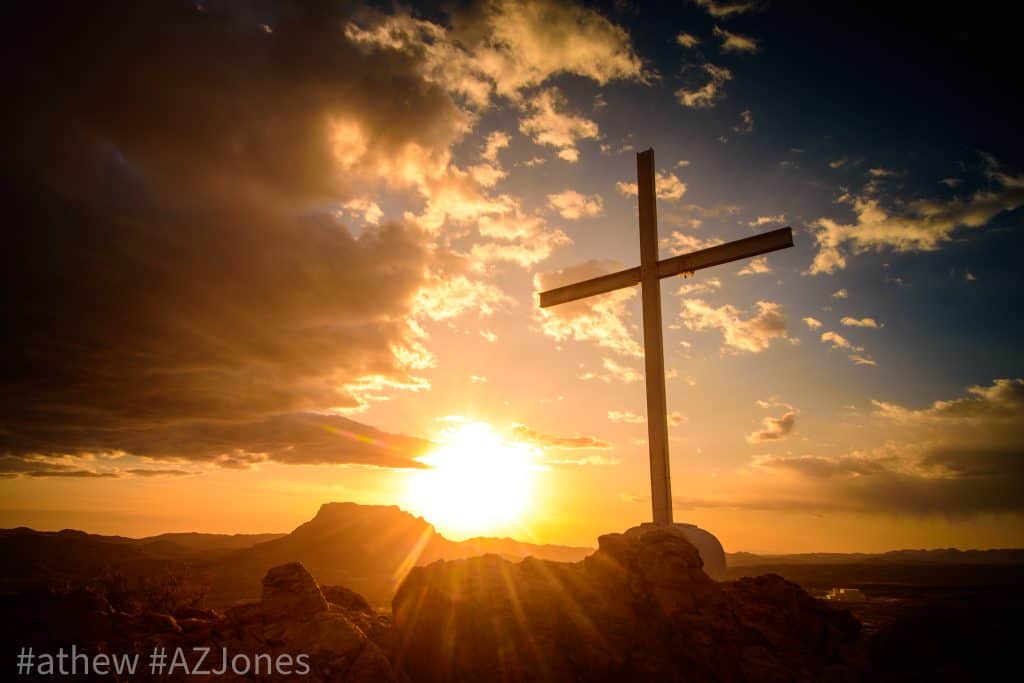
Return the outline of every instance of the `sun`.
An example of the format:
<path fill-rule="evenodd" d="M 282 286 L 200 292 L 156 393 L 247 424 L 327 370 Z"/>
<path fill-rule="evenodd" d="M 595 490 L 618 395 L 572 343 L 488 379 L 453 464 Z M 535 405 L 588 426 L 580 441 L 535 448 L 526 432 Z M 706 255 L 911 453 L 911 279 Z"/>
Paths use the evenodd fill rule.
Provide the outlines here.
<path fill-rule="evenodd" d="M 492 534 L 518 528 L 529 508 L 533 496 L 536 473 L 540 470 L 538 449 L 529 445 L 508 440 L 487 423 L 459 418 L 446 418 L 447 425 L 436 437 L 438 448 L 418 459 L 429 468 L 412 472 L 409 477 L 405 497 L 406 505 L 446 534 L 458 538 Z"/>

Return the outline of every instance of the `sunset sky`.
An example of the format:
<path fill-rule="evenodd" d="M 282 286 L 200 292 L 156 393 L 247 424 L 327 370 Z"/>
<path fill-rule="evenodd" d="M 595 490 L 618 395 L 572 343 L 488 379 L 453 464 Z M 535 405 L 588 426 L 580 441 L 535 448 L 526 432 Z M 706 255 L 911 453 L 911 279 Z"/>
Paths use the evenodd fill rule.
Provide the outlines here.
<path fill-rule="evenodd" d="M 1024 241 L 1024 145 L 1019 114 L 1019 23 L 998 9 L 894 9 L 895 3 L 679 0 L 670 13 L 639 2 L 492 1 L 440 5 L 237 2 L 72 3 L 23 9 L 4 48 L 11 78 L 2 258 L 5 321 L 0 377 L 0 525 L 142 535 L 171 531 L 262 532 L 291 530 L 329 500 L 401 505 L 455 537 L 483 534 L 581 546 L 650 518 L 639 287 L 541 312 L 536 291 L 639 264 L 635 152 L 655 149 L 662 258 L 789 224 L 796 248 L 661 282 L 675 517 L 715 532 L 728 551 L 876 551 L 907 547 L 1024 546 Z"/>

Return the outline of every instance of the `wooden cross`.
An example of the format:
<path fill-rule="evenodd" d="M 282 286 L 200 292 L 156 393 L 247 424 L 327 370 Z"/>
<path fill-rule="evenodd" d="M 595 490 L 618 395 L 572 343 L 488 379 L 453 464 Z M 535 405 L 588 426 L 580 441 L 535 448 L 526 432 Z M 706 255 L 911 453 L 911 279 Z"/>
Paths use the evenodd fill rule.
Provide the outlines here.
<path fill-rule="evenodd" d="M 654 523 L 672 524 L 672 506 L 668 443 L 668 424 L 662 331 L 660 284 L 661 279 L 748 258 L 793 246 L 792 231 L 787 227 L 690 253 L 658 260 L 658 244 L 654 154 L 652 148 L 637 154 L 638 195 L 641 266 L 560 287 L 540 293 L 540 306 L 544 308 L 640 284 L 642 301 L 644 351 L 653 518 Z"/>

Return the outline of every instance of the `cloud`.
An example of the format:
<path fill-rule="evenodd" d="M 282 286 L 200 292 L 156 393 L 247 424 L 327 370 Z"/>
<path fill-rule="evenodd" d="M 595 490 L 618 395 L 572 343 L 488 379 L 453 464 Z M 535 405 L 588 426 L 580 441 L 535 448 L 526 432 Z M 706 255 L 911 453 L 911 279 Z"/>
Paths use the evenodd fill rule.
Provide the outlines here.
<path fill-rule="evenodd" d="M 801 319 L 809 329 L 814 330 L 818 329 L 822 326 L 822 322 L 812 317 L 805 317 Z"/>
<path fill-rule="evenodd" d="M 768 348 L 774 338 L 788 339 L 785 317 L 778 303 L 759 300 L 746 318 L 736 307 L 728 304 L 716 308 L 699 299 L 684 299 L 680 315 L 685 326 L 691 330 L 719 329 L 727 346 L 737 351 L 757 353 Z"/>
<path fill-rule="evenodd" d="M 566 99 L 557 88 L 551 87 L 540 92 L 524 105 L 528 114 L 520 121 L 519 128 L 522 133 L 530 137 L 536 144 L 555 147 L 558 151 L 558 156 L 564 160 L 573 163 L 579 159 L 579 152 L 576 146 L 577 141 L 583 139 L 596 139 L 599 135 L 598 123 L 583 116 L 565 112 Z"/>
<path fill-rule="evenodd" d="M 571 240 L 560 230 L 539 232 L 534 236 L 515 243 L 489 242 L 475 244 L 471 249 L 471 256 L 481 264 L 486 264 L 500 262 L 512 263 L 524 268 L 529 268 L 545 260 L 557 249 L 566 245 L 571 244 Z"/>
<path fill-rule="evenodd" d="M 619 460 L 615 458 L 599 454 L 592 454 L 574 458 L 568 458 L 548 459 L 544 462 L 553 465 L 598 466 L 608 466 L 620 464 Z"/>
<path fill-rule="evenodd" d="M 754 128 L 754 119 L 751 110 L 743 110 L 740 116 L 741 120 L 740 123 L 733 127 L 734 131 L 740 134 L 747 134 L 752 132 Z"/>
<path fill-rule="evenodd" d="M 831 298 L 836 299 L 848 299 L 848 292 L 844 287 L 834 292 L 831 296 Z"/>
<path fill-rule="evenodd" d="M 676 90 L 675 95 L 682 106 L 690 108 L 706 108 L 714 106 L 721 97 L 724 84 L 732 78 L 732 73 L 729 69 L 706 63 L 701 67 L 708 80 L 701 87 L 693 89 L 683 88 Z"/>
<path fill-rule="evenodd" d="M 842 157 L 837 159 L 829 161 L 828 166 L 832 169 L 837 169 L 842 167 L 848 163 L 848 158 Z"/>
<path fill-rule="evenodd" d="M 603 202 L 601 196 L 596 194 L 586 196 L 570 188 L 560 193 L 547 194 L 548 205 L 566 220 L 577 220 L 583 217 L 591 217 L 600 215 L 603 210 Z"/>
<path fill-rule="evenodd" d="M 516 201 L 508 198 L 509 210 L 498 214 L 482 216 L 476 221 L 479 235 L 489 241 L 479 242 L 471 247 L 470 254 L 478 269 L 485 265 L 500 262 L 511 262 L 527 269 L 548 258 L 556 249 L 571 244 L 572 240 L 563 231 L 549 227 L 543 216 L 523 213 Z"/>
<path fill-rule="evenodd" d="M 969 386 L 963 396 L 947 400 L 936 400 L 918 409 L 876 400 L 873 429 L 886 440 L 880 445 L 830 454 L 755 455 L 751 461 L 749 494 L 726 499 L 679 499 L 677 506 L 685 508 L 733 508 L 743 510 L 767 510 L 909 516 L 942 519 L 970 519 L 982 515 L 1021 515 L 1024 508 L 1024 379 L 997 379 L 988 384 Z M 759 495 L 759 490 L 771 490 L 775 495 Z M 894 438 L 892 427 L 900 429 Z"/>
<path fill-rule="evenodd" d="M 786 475 L 807 486 L 809 508 L 860 513 L 910 515 L 921 517 L 968 518 L 983 514 L 1019 514 L 1024 511 L 1024 461 L 1019 447 L 930 447 L 922 449 L 910 444 L 890 444 L 885 447 L 866 452 L 857 451 L 837 456 L 763 456 L 755 461 L 758 468 Z"/>
<path fill-rule="evenodd" d="M 773 272 L 767 261 L 767 257 L 756 257 L 747 262 L 746 264 L 737 274 L 741 276 L 750 275 L 768 274 Z"/>
<path fill-rule="evenodd" d="M 854 365 L 875 367 L 877 363 L 869 357 L 863 354 L 864 347 L 856 345 L 851 342 L 840 334 L 834 331 L 827 331 L 821 334 L 820 339 L 823 343 L 829 343 L 832 350 L 845 350 L 850 352 L 847 357 Z M 810 325 L 809 325 L 813 329 L 817 329 Z"/>
<path fill-rule="evenodd" d="M 89 464 L 82 459 L 68 458 L 50 458 L 37 456 L 27 457 L 20 457 L 3 453 L 0 457 L 0 478 L 28 477 L 33 478 L 114 478 L 121 476 L 117 471 L 99 471 L 82 465 Z"/>
<path fill-rule="evenodd" d="M 644 416 L 636 414 L 630 411 L 624 411 L 612 410 L 607 413 L 608 419 L 613 422 L 631 424 L 642 424 L 646 422 L 646 418 Z"/>
<path fill-rule="evenodd" d="M 378 225 L 383 217 L 383 213 L 378 204 L 367 198 L 363 197 L 359 197 L 347 201 L 342 204 L 343 208 L 357 215 L 361 215 L 364 222 L 371 225 Z"/>
<path fill-rule="evenodd" d="M 658 199 L 673 201 L 680 199 L 686 193 L 687 185 L 671 171 L 665 170 L 658 170 L 655 175 L 655 194 Z M 615 186 L 621 194 L 636 197 L 638 193 L 637 182 L 618 181 Z"/>
<path fill-rule="evenodd" d="M 911 409 L 895 404 L 878 401 L 871 402 L 877 407 L 877 415 L 892 420 L 903 422 L 929 423 L 934 422 L 955 422 L 993 426 L 1016 421 L 1024 416 L 1024 379 L 995 379 L 990 386 L 973 385 L 967 388 L 967 396 L 957 399 L 936 401 L 927 408 L 921 409 Z"/>
<path fill-rule="evenodd" d="M 511 431 L 516 439 L 528 443 L 544 448 L 567 450 L 591 449 L 606 450 L 611 448 L 612 444 L 596 437 L 576 435 L 570 436 L 556 436 L 540 432 L 524 425 L 515 425 Z"/>
<path fill-rule="evenodd" d="M 429 283 L 418 290 L 414 302 L 414 309 L 418 314 L 433 320 L 447 320 L 461 315 L 469 309 L 483 316 L 488 316 L 501 309 L 510 306 L 515 302 L 495 285 L 478 280 L 471 279 L 465 275 L 436 274 L 431 277 Z"/>
<path fill-rule="evenodd" d="M 747 442 L 752 444 L 780 440 L 785 438 L 791 434 L 795 428 L 797 414 L 797 410 L 789 410 L 781 416 L 777 418 L 771 417 L 766 417 L 762 419 L 762 425 L 761 429 L 751 433 L 746 438 Z"/>
<path fill-rule="evenodd" d="M 683 296 L 699 292 L 710 292 L 720 289 L 722 285 L 721 279 L 717 277 L 713 277 L 700 282 L 694 282 L 681 285 L 676 292 L 677 295 Z"/>
<path fill-rule="evenodd" d="M 725 19 L 738 15 L 753 12 L 760 11 L 766 3 L 761 0 L 741 1 L 699 0 L 694 0 L 696 4 L 704 9 L 712 16 L 716 18 Z"/>
<path fill-rule="evenodd" d="M 497 183 L 508 175 L 505 170 L 494 164 L 484 163 L 471 166 L 466 170 L 478 185 L 489 188 L 494 187 Z"/>
<path fill-rule="evenodd" d="M 713 35 L 723 40 L 719 49 L 726 52 L 741 52 L 754 53 L 759 50 L 758 41 L 753 38 L 728 31 L 716 25 L 713 30 Z"/>
<path fill-rule="evenodd" d="M 819 514 L 824 511 L 845 511 L 840 506 L 830 502 L 801 498 L 700 498 L 673 496 L 673 509 L 684 511 L 700 509 L 754 511 L 774 511 Z M 650 501 L 650 497 L 645 497 L 644 502 Z"/>
<path fill-rule="evenodd" d="M 142 477 L 146 478 L 153 477 L 171 477 L 194 476 L 197 472 L 175 469 L 138 468 L 123 470 L 127 474 L 137 477 Z"/>
<path fill-rule="evenodd" d="M 620 382 L 626 384 L 639 383 L 644 379 L 643 372 L 632 367 L 623 365 L 609 358 L 602 358 L 602 372 L 586 372 L 581 375 L 579 379 L 586 380 L 597 379 L 606 383 L 615 382 Z"/>
<path fill-rule="evenodd" d="M 402 13 L 391 15 L 365 10 L 345 27 L 345 35 L 351 40 L 370 49 L 397 51 L 415 59 L 422 78 L 440 85 L 478 109 L 486 107 L 494 94 L 518 100 L 523 89 L 537 86 L 558 74 L 572 74 L 590 79 L 601 85 L 614 80 L 646 81 L 647 76 L 626 31 L 601 15 L 574 2 L 558 2 L 554 0 L 495 0 L 470 6 L 452 17 L 452 29 Z"/>
<path fill-rule="evenodd" d="M 856 346 L 843 336 L 833 331 L 827 331 L 822 333 L 820 339 L 824 343 L 829 343 L 833 349 L 843 349 L 857 351 L 863 351 L 863 347 Z"/>
<path fill-rule="evenodd" d="M 851 327 L 872 328 L 876 329 L 882 326 L 874 319 L 870 317 L 865 317 L 859 319 L 848 316 L 841 318 L 840 323 L 845 326 Z"/>
<path fill-rule="evenodd" d="M 493 134 L 483 152 L 488 163 L 465 171 L 451 163 L 452 149 L 473 125 L 473 82 L 448 80 L 438 66 L 462 49 L 442 26 L 374 15 L 355 17 L 344 7 L 292 7 L 277 13 L 269 34 L 247 12 L 227 4 L 202 8 L 132 4 L 25 14 L 23 36 L 13 44 L 31 73 L 61 73 L 61 87 L 43 89 L 22 79 L 11 87 L 18 138 L 8 151 L 8 220 L 19 227 L 5 234 L 2 280 L 7 316 L 0 395 L 6 421 L 0 452 L 12 457 L 120 451 L 232 467 L 270 460 L 410 466 L 410 439 L 340 419 L 395 390 L 425 391 L 430 384 L 413 373 L 433 362 L 417 319 L 443 320 L 473 310 L 485 315 L 509 302 L 501 290 L 474 277 L 467 258 L 453 255 L 439 236 L 474 229 L 482 218 L 529 224 L 511 239 L 488 235 L 477 256 L 534 264 L 569 239 L 520 213 L 516 199 L 483 191 L 502 173 L 495 161 L 503 139 Z M 544 77 L 546 55 L 483 32 L 478 43 L 519 67 L 507 80 L 486 82 L 482 94 Z M 385 188 L 424 202 L 422 212 L 391 221 L 374 195 Z M 621 61 L 591 62 L 558 68 L 598 80 L 639 77 Z M 553 20 L 576 17 L 593 38 L 608 22 L 577 6 L 551 8 Z M 581 46 L 558 28 L 544 31 L 538 45 L 575 51 Z M 493 3 L 474 20 L 486 27 L 492 15 L 520 16 L 514 3 Z M 381 442 L 372 446 L 329 434 L 324 425 Z M 75 64 L 70 65 L 57 45 L 75 45 Z M 354 216 L 365 225 L 351 232 L 343 219 Z M 459 77 L 457 58 L 445 73 Z"/>
<path fill-rule="evenodd" d="M 79 457 L 98 454 L 124 453 L 157 461 L 186 462 L 237 468 L 268 460 L 289 464 L 338 464 L 349 463 L 388 467 L 414 468 L 423 466 L 414 460 L 431 448 L 433 444 L 423 439 L 385 432 L 338 415 L 307 413 L 293 413 L 245 421 L 194 420 L 156 428 L 144 426 L 134 428 L 125 426 L 115 430 L 84 427 L 63 430 L 58 452 L 54 450 L 51 437 L 45 433 L 20 433 L 14 440 L 6 434 L 0 442 L 5 461 L 23 460 L 35 471 L 44 460 L 35 454 L 48 452 Z M 66 465 L 51 466 L 41 471 L 74 471 Z"/>
<path fill-rule="evenodd" d="M 633 326 L 627 324 L 628 315 L 627 306 L 637 293 L 635 288 L 628 288 L 539 310 L 538 314 L 542 332 L 559 341 L 570 339 L 594 342 L 599 346 L 627 356 L 642 357 L 642 349 L 634 337 Z M 593 260 L 553 272 L 535 274 L 534 285 L 536 291 L 543 291 L 617 271 L 623 267 L 619 262 Z"/>
<path fill-rule="evenodd" d="M 752 221 L 748 222 L 748 225 L 752 227 L 760 227 L 768 225 L 785 224 L 785 215 L 782 214 L 775 215 L 759 216 Z"/>
<path fill-rule="evenodd" d="M 679 45 L 687 49 L 692 48 L 699 44 L 700 42 L 699 38 L 689 33 L 681 32 L 676 36 L 676 40 Z"/>
<path fill-rule="evenodd" d="M 850 208 L 855 216 L 855 222 L 845 223 L 823 217 L 811 223 L 818 251 L 805 274 L 831 274 L 846 267 L 848 256 L 873 251 L 879 252 L 888 249 L 899 252 L 934 251 L 949 242 L 957 228 L 981 228 L 998 215 L 1024 205 L 1024 175 L 1012 176 L 1000 169 L 994 161 L 988 159 L 985 175 L 990 185 L 965 198 L 956 197 L 946 200 L 924 199 L 894 201 L 889 208 L 870 192 L 860 196 L 845 193 L 836 201 Z M 891 173 L 880 169 L 872 169 L 877 177 Z"/>
<path fill-rule="evenodd" d="M 888 460 L 867 457 L 861 453 L 832 457 L 805 455 L 795 456 L 791 455 L 775 456 L 769 455 L 755 456 L 754 462 L 756 467 L 777 469 L 791 471 L 812 479 L 828 479 L 841 475 L 870 475 L 885 471 L 891 464 Z"/>
<path fill-rule="evenodd" d="M 510 141 L 509 135 L 501 131 L 494 131 L 487 135 L 481 157 L 485 160 L 494 163 L 498 162 L 498 155 L 501 149 L 508 148 Z"/>
<path fill-rule="evenodd" d="M 677 254 L 697 251 L 712 247 L 724 243 L 719 238 L 703 238 L 693 235 L 676 231 L 672 231 L 668 237 L 661 240 L 660 246 L 668 249 Z"/>

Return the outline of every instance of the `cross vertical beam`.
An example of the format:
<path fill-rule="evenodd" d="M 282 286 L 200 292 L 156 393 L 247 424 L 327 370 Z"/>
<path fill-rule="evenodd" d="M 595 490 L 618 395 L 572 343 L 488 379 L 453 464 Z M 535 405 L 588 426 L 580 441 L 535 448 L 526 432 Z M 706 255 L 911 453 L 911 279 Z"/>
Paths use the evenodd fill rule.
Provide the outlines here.
<path fill-rule="evenodd" d="M 654 153 L 652 148 L 637 154 L 638 203 L 641 256 L 640 276 L 642 303 L 648 436 L 650 459 L 653 519 L 655 524 L 671 524 L 673 520 L 669 460 L 668 426 L 661 307 Z"/>

